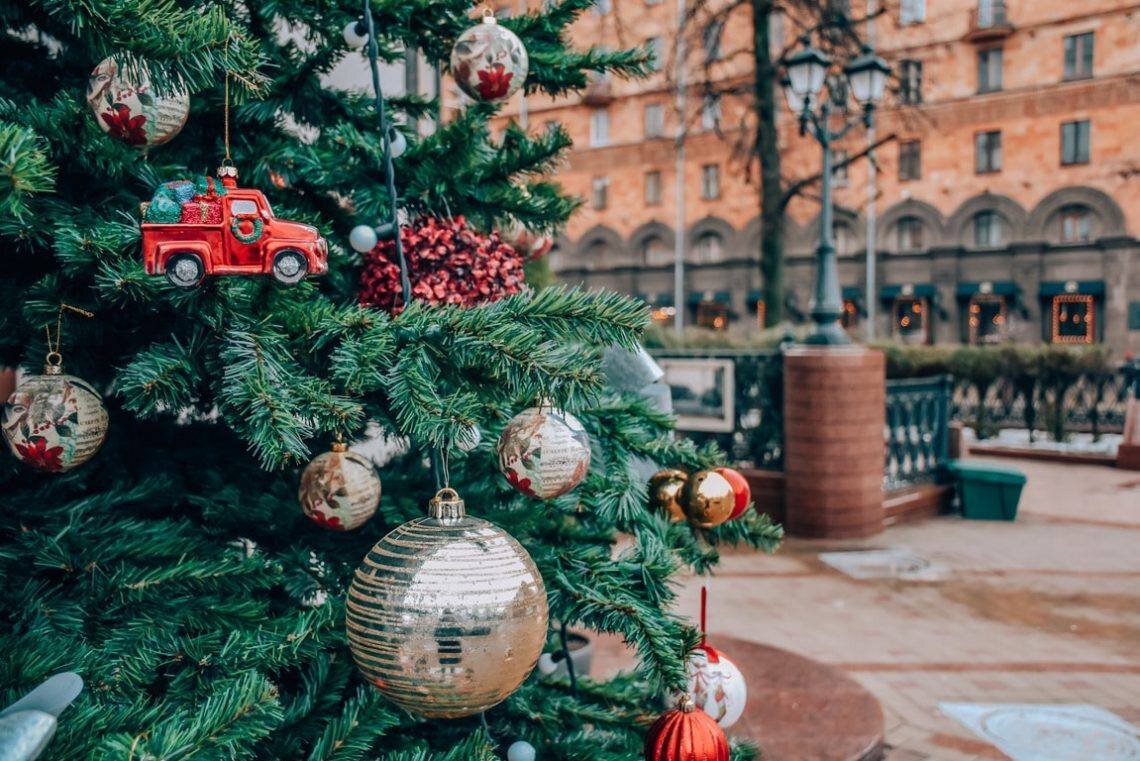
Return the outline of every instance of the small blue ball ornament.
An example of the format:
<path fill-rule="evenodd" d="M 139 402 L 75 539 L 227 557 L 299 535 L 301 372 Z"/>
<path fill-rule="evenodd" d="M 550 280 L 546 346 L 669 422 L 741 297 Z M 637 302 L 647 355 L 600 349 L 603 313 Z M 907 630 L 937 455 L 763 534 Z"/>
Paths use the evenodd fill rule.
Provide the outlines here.
<path fill-rule="evenodd" d="M 536 761 L 537 756 L 536 749 L 528 742 L 521 740 L 515 742 L 508 748 L 507 755 L 507 761 Z"/>
<path fill-rule="evenodd" d="M 366 225 L 358 225 L 351 230 L 349 237 L 349 242 L 354 251 L 361 253 L 366 253 L 374 249 L 378 242 L 378 237 L 376 231 L 373 227 Z"/>

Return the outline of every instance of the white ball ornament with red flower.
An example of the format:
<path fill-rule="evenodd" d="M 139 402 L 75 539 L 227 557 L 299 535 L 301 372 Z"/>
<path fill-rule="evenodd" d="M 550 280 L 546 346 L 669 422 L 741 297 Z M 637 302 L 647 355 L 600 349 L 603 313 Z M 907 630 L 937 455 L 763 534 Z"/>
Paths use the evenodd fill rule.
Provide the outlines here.
<path fill-rule="evenodd" d="M 728 728 L 737 722 L 743 713 L 747 700 L 747 684 L 740 670 L 725 656 L 710 645 L 702 644 L 689 657 L 686 664 L 688 679 L 688 694 L 700 709 L 716 720 L 722 728 Z"/>
<path fill-rule="evenodd" d="M 588 435 L 582 425 L 574 416 L 543 403 L 538 407 L 528 408 L 514 417 L 502 432 L 497 445 L 500 469 L 511 485 L 525 495 L 545 499 L 550 499 L 569 492 L 585 478 L 590 462 L 590 444 Z"/>
<path fill-rule="evenodd" d="M 381 494 L 381 482 L 372 465 L 365 457 L 349 450 L 345 444 L 336 441 L 330 450 L 313 459 L 302 474 L 298 498 L 305 515 L 322 527 L 337 531 L 348 531 L 356 529 L 368 521 L 377 510 Z"/>
<path fill-rule="evenodd" d="M 80 378 L 62 373 L 59 364 L 48 362 L 42 375 L 31 376 L 19 384 L 5 403 L 0 418 L 0 429 L 14 456 L 23 463 L 38 470 L 52 473 L 70 470 L 90 460 L 102 445 L 108 431 L 108 414 L 100 395 L 90 384 Z"/>
<path fill-rule="evenodd" d="M 145 72 L 137 72 L 133 76 L 121 70 L 113 58 L 106 58 L 97 65 L 90 75 L 86 99 L 101 129 L 116 139 L 129 145 L 146 148 L 161 145 L 173 139 L 185 125 L 189 111 L 190 99 L 184 91 L 160 96 L 155 93 Z"/>
<path fill-rule="evenodd" d="M 458 37 L 451 51 L 450 68 L 455 81 L 462 91 L 473 99 L 488 102 L 500 102 L 509 99 L 523 86 L 528 73 L 529 61 L 527 52 L 522 42 L 514 33 L 498 24 L 493 14 L 488 11 L 484 15 L 481 23 L 469 28 Z"/>

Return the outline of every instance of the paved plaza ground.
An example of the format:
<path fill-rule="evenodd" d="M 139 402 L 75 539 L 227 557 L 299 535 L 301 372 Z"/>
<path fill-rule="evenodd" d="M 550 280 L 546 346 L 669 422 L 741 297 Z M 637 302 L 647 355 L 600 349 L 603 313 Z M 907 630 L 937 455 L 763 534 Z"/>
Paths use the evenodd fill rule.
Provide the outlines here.
<path fill-rule="evenodd" d="M 895 527 L 869 540 L 835 542 L 789 539 L 775 556 L 729 553 L 710 584 L 710 636 L 722 635 L 775 646 L 842 669 L 878 697 L 885 716 L 888 761 L 1004 759 L 1003 753 L 939 711 L 939 702 L 1093 704 L 1140 725 L 1140 474 L 1105 467 L 988 459 L 1020 468 L 1029 476 L 1016 523 L 969 521 L 949 516 Z M 855 580 L 819 561 L 821 551 L 904 547 L 929 562 L 936 581 L 906 581 L 895 578 Z M 691 580 L 681 593 L 681 611 L 697 613 L 701 580 Z"/>

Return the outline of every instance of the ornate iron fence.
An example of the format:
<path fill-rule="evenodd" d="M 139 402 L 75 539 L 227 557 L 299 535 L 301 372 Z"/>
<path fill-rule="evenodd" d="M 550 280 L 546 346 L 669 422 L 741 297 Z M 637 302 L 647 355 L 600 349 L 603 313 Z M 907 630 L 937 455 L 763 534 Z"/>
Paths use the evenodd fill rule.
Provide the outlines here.
<path fill-rule="evenodd" d="M 886 384 L 886 404 L 884 488 L 888 491 L 935 480 L 939 468 L 948 457 L 952 378 L 948 375 L 934 377 L 890 380 Z"/>
<path fill-rule="evenodd" d="M 976 385 L 965 379 L 957 378 L 954 383 L 952 398 L 952 418 L 975 428 L 982 437 L 991 435 L 1001 428 L 1045 429 L 1055 433 L 1076 430 L 1098 434 L 1122 432 L 1127 404 L 1136 371 L 1133 367 L 1126 365 L 1110 373 L 1082 374 L 1066 385 L 1046 385 L 1033 378 L 1024 378 L 1020 384 L 1015 378 L 1001 377 L 987 388 L 983 396 Z"/>
<path fill-rule="evenodd" d="M 714 350 L 654 349 L 649 351 L 655 359 L 708 359 L 731 360 L 734 368 L 733 417 L 734 423 L 732 432 L 683 431 L 685 436 L 699 443 L 714 439 L 722 449 L 731 454 L 732 460 L 745 467 L 778 470 L 783 468 L 783 358 L 778 350 Z M 675 399 L 685 389 L 674 388 Z"/>

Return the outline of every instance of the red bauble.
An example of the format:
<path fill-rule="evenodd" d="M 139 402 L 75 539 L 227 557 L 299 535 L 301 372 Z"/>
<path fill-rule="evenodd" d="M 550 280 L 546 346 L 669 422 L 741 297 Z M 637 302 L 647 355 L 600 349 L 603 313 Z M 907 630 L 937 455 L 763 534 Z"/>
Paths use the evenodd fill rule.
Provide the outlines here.
<path fill-rule="evenodd" d="M 495 301 L 520 291 L 524 281 L 523 265 L 524 257 L 503 241 L 497 233 L 483 234 L 471 229 L 461 215 L 451 220 L 427 217 L 401 228 L 401 237 L 412 286 L 412 298 L 430 303 L 470 306 Z M 394 240 L 384 240 L 364 256 L 364 265 L 361 273 L 359 297 L 361 304 L 399 313 L 404 307 Z"/>
<path fill-rule="evenodd" d="M 742 515 L 747 508 L 751 500 L 750 486 L 744 476 L 733 468 L 719 467 L 714 470 L 727 480 L 732 487 L 735 497 L 734 508 L 728 520 L 734 519 Z"/>
<path fill-rule="evenodd" d="M 729 761 L 730 754 L 728 741 L 723 731 L 716 721 L 703 711 L 697 710 L 691 697 L 683 696 L 677 708 L 664 713 L 649 729 L 644 749 L 645 761 Z"/>

